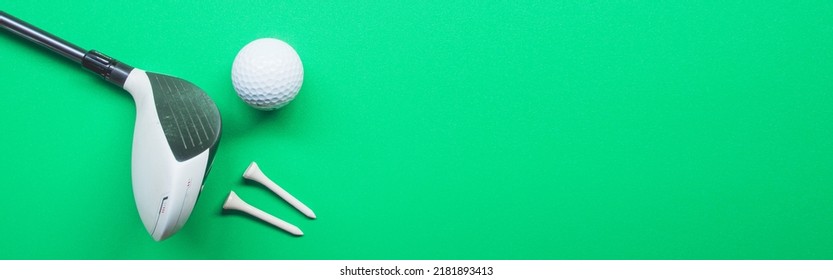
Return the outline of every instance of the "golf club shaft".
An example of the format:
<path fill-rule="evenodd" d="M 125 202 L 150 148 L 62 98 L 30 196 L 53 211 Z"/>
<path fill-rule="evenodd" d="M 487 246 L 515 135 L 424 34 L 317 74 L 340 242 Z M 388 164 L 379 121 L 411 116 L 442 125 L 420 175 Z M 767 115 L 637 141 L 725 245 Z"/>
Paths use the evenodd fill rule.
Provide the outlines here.
<path fill-rule="evenodd" d="M 126 79 L 130 72 L 133 68 L 95 50 L 86 51 L 79 47 L 4 12 L 0 10 L 0 26 L 19 36 L 45 47 L 77 63 L 99 75 L 108 81 L 119 86 L 123 86 Z"/>
<path fill-rule="evenodd" d="M 81 64 L 86 51 L 77 46 L 23 21 L 0 10 L 0 25 L 4 28 L 28 40 L 43 46 L 77 63 Z"/>

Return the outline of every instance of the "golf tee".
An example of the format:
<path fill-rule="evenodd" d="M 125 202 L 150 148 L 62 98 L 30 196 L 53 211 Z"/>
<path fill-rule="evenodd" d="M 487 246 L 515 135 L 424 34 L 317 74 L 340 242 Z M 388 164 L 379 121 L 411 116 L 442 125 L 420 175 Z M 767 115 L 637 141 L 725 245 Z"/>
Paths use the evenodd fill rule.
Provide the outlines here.
<path fill-rule="evenodd" d="M 247 203 L 238 197 L 234 191 L 231 191 L 226 201 L 223 206 L 224 209 L 241 211 L 273 225 L 296 236 L 302 236 L 303 232 L 297 227 L 289 223 L 271 215 Z"/>

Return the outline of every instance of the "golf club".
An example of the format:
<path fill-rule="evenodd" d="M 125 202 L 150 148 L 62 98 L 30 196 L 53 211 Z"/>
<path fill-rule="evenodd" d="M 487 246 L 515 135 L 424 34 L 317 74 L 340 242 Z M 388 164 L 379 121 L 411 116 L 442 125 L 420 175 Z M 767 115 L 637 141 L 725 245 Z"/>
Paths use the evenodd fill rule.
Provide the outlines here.
<path fill-rule="evenodd" d="M 157 241 L 165 239 L 177 232 L 187 221 L 201 191 L 215 154 L 221 133 L 221 117 L 215 104 L 201 89 L 189 82 L 178 78 L 134 68 L 94 50 L 87 51 L 10 15 L 0 10 L 0 26 L 13 33 L 45 47 L 77 63 L 130 93 L 135 101 L 136 117 L 133 137 L 131 170 L 134 197 L 140 217 L 148 233 Z"/>

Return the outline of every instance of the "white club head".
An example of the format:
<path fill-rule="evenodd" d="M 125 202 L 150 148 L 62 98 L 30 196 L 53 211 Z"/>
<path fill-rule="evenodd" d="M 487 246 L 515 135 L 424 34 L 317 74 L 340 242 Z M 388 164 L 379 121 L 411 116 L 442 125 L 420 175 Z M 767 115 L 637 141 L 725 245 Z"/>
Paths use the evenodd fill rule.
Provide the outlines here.
<path fill-rule="evenodd" d="M 143 224 L 154 240 L 162 240 L 176 233 L 187 221 L 194 208 L 215 155 L 221 132 L 221 122 L 219 112 L 213 101 L 199 88 L 187 81 L 174 77 L 133 69 L 127 77 L 124 87 L 133 97 L 136 104 L 136 118 L 134 131 L 132 157 L 132 177 L 134 198 Z"/>
<path fill-rule="evenodd" d="M 314 219 L 317 217 L 312 210 L 289 193 L 271 180 L 262 172 L 256 162 L 252 162 L 243 174 L 243 178 L 255 181 L 265 186 L 309 218 Z"/>
<path fill-rule="evenodd" d="M 230 210 L 236 210 L 244 212 L 273 225 L 296 236 L 302 236 L 303 232 L 297 227 L 291 224 L 252 206 L 241 199 L 239 197 L 234 191 L 231 191 L 228 196 L 223 206 L 223 209 Z"/>

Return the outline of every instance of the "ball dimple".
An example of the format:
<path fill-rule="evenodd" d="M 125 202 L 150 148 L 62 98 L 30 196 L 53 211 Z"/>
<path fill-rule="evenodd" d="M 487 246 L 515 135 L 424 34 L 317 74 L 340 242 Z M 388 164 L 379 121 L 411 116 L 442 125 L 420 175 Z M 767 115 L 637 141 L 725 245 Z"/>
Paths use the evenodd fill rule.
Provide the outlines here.
<path fill-rule="evenodd" d="M 281 40 L 270 38 L 262 38 L 251 42 L 242 48 L 236 56 L 232 66 L 232 83 L 239 97 L 248 104 L 255 108 L 262 110 L 273 110 L 284 106 L 294 99 L 300 89 L 303 82 L 303 66 L 297 52 L 289 45 Z"/>

